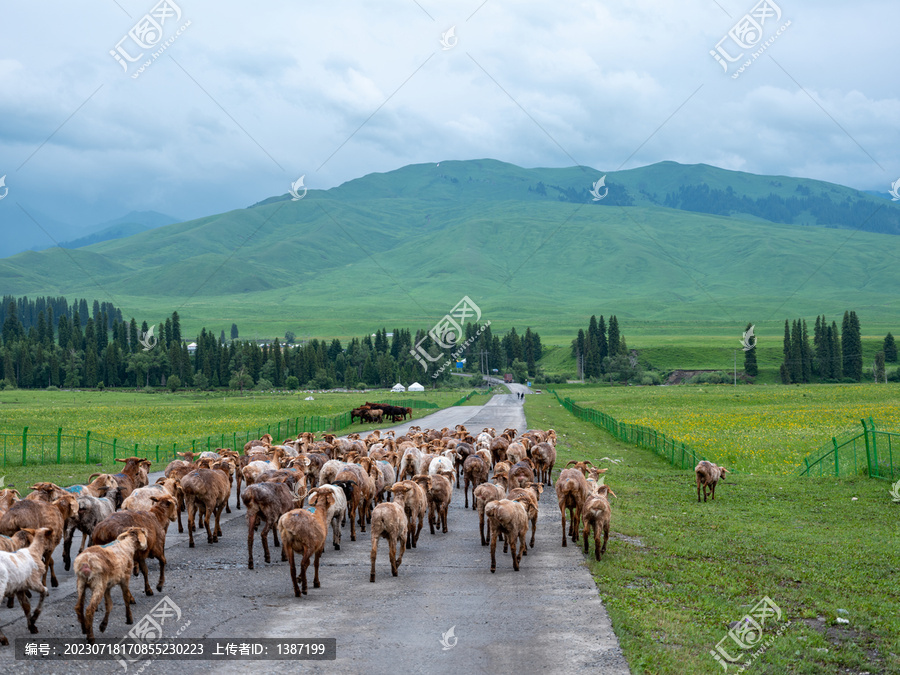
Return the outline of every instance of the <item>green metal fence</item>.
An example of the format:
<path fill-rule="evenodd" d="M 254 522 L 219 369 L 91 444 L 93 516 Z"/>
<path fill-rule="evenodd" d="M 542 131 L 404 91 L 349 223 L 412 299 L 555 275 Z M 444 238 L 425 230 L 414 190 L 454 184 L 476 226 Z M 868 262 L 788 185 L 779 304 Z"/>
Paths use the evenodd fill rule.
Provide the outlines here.
<path fill-rule="evenodd" d="M 799 473 L 806 476 L 855 476 L 862 475 L 894 481 L 900 478 L 900 433 L 877 429 L 873 418 L 861 419 L 861 426 L 847 431 L 833 438 L 817 452 L 804 459 L 804 464 Z M 898 444 L 898 458 L 893 455 L 893 447 Z"/>
<path fill-rule="evenodd" d="M 651 450 L 668 461 L 677 468 L 692 471 L 703 458 L 688 446 L 652 428 L 640 425 L 620 422 L 606 413 L 578 405 L 568 398 L 563 399 L 553 390 L 548 390 L 556 397 L 560 404 L 577 417 L 604 429 L 621 441 Z"/>
<path fill-rule="evenodd" d="M 489 387 L 486 391 L 480 391 L 474 390 L 462 398 L 450 405 L 450 407 L 459 406 L 463 405 L 467 402 L 474 396 L 480 394 L 489 394 L 493 391 L 493 387 Z"/>
<path fill-rule="evenodd" d="M 248 440 L 259 438 L 268 432 L 276 442 L 306 432 L 336 431 L 350 426 L 351 418 L 349 411 L 338 415 L 326 416 L 310 416 L 290 418 L 240 432 L 224 433 L 171 444 L 140 444 L 105 438 L 90 431 L 75 433 L 64 433 L 61 427 L 54 433 L 32 433 L 26 426 L 21 433 L 0 433 L 0 450 L 2 454 L 2 465 L 33 465 L 83 463 L 107 463 L 117 458 L 139 456 L 158 462 L 176 459 L 176 452 L 214 450 L 223 446 L 240 450 Z"/>

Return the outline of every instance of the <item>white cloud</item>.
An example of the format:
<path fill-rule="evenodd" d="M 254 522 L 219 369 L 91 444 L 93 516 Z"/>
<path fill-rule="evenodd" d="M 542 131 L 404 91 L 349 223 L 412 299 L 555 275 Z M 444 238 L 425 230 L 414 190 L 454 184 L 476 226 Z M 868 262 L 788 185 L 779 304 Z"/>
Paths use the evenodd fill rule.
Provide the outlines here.
<path fill-rule="evenodd" d="M 189 27 L 136 81 L 126 76 L 108 52 L 153 2 L 121 0 L 129 15 L 110 2 L 92 10 L 59 1 L 8 4 L 0 10 L 0 175 L 8 173 L 22 203 L 36 203 L 60 221 L 94 223 L 134 209 L 156 209 L 185 219 L 241 207 L 286 191 L 290 181 L 305 173 L 310 187 L 329 187 L 372 171 L 386 171 L 410 163 L 489 157 L 530 166 L 568 166 L 575 160 L 612 171 L 634 153 L 628 167 L 666 160 L 708 163 L 751 172 L 808 176 L 865 189 L 886 186 L 900 174 L 900 97 L 888 73 L 900 54 L 891 26 L 892 5 L 885 0 L 869 0 L 850 5 L 829 0 L 810 6 L 784 0 L 779 4 L 792 25 L 738 81 L 725 76 L 708 52 L 753 2 L 692 0 L 677 3 L 547 2 L 420 2 L 431 18 L 411 0 L 316 6 L 279 0 L 258 7 L 226 0 L 213 5 L 181 1 Z M 450 25 L 457 25 L 458 46 L 443 52 L 437 40 Z M 42 143 L 46 143 L 20 171 L 17 167 Z M 101 90 L 73 115 L 96 88 Z"/>

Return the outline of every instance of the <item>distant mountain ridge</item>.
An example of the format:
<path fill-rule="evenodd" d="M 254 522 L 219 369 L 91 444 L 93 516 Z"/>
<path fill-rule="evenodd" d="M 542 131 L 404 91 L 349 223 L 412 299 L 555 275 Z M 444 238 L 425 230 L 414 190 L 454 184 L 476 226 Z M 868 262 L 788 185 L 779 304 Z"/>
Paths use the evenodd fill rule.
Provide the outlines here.
<path fill-rule="evenodd" d="M 0 261 L 0 294 L 95 296 L 101 288 L 122 308 L 178 309 L 189 320 L 230 323 L 241 313 L 276 323 L 284 316 L 301 316 L 312 325 L 342 325 L 350 335 L 373 328 L 366 321 L 409 326 L 439 318 L 467 294 L 494 316 L 537 326 L 578 320 L 612 306 L 617 315 L 652 320 L 684 320 L 790 312 L 792 316 L 870 309 L 900 317 L 894 291 L 900 284 L 900 268 L 892 262 L 900 244 L 900 204 L 842 186 L 813 180 L 730 171 L 710 166 L 664 162 L 640 168 L 606 173 L 587 167 L 527 169 L 495 160 L 483 159 L 411 165 L 354 179 L 326 191 L 310 188 L 304 199 L 293 202 L 289 194 L 273 196 L 247 208 L 168 225 L 66 251 L 27 252 Z M 596 202 L 590 188 L 604 175 L 608 193 Z M 839 229 L 859 230 L 851 238 Z"/>
<path fill-rule="evenodd" d="M 178 220 L 170 216 L 153 211 L 144 211 L 138 212 L 134 211 L 126 215 L 98 225 L 91 229 L 97 230 L 90 234 L 68 242 L 62 242 L 58 245 L 62 248 L 74 249 L 105 241 L 127 237 L 144 231 L 176 223 Z"/>

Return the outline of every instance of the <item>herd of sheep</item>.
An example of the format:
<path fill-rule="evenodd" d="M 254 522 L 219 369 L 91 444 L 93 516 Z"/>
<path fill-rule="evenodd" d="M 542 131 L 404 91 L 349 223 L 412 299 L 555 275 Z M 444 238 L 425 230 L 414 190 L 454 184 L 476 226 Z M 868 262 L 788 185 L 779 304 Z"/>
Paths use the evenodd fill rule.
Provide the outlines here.
<path fill-rule="evenodd" d="M 496 545 L 501 537 L 516 572 L 526 551 L 527 529 L 531 525 L 530 547 L 534 547 L 539 501 L 556 463 L 556 432 L 485 429 L 475 435 L 461 425 L 440 430 L 412 427 L 399 437 L 392 431 L 338 438 L 326 433 L 319 439 L 307 432 L 277 445 L 269 434 L 246 444 L 242 454 L 231 449 L 181 454 L 182 459 L 171 462 L 156 484 L 149 485 L 149 460 L 136 457 L 116 460 L 125 464 L 120 474 L 93 474 L 86 484 L 62 488 L 50 482 L 38 482 L 23 500 L 13 488 L 0 491 L 0 598 L 18 599 L 33 634 L 47 593 L 46 578 L 49 570 L 52 587 L 58 586 L 52 554 L 62 541 L 65 570 L 74 565 L 77 591 L 76 613 L 87 640 L 94 641 L 93 618 L 103 598 L 106 612 L 99 630 L 107 628 L 112 608 L 111 589 L 120 586 L 128 624 L 132 623 L 130 577 L 140 571 L 147 595 L 152 595 L 146 560 L 153 557 L 159 564 L 158 592 L 165 582 L 167 528 L 177 519 L 179 532 L 183 532 L 182 512 L 186 511 L 189 546 L 194 547 L 194 529 L 204 526 L 209 544 L 219 542 L 221 511 L 230 512 L 229 499 L 235 485 L 235 508 L 246 507 L 248 567 L 254 569 L 253 543 L 258 530 L 266 563 L 270 562 L 269 533 L 289 566 L 294 595 L 307 594 L 307 567 L 314 563 L 313 588 L 319 588 L 319 564 L 330 528 L 334 550 L 340 550 L 342 529 L 349 521 L 351 542 L 371 524 L 370 582 L 375 582 L 379 540 L 387 539 L 392 574 L 396 577 L 407 548 L 415 548 L 426 519 L 431 533 L 448 531 L 448 508 L 455 489 L 462 487 L 466 510 L 471 489 L 472 507 L 478 514 L 481 545 L 491 547 L 491 573 L 496 571 Z M 615 496 L 591 461 L 572 461 L 559 474 L 555 486 L 562 527 L 562 547 L 582 536 L 585 555 L 593 532 L 596 560 L 606 551 L 611 515 L 609 495 Z M 703 461 L 696 469 L 698 496 L 715 486 L 726 470 Z M 75 530 L 83 532 L 80 551 L 72 562 L 71 545 Z M 32 591 L 40 596 L 33 612 L 29 603 Z M 299 576 L 294 557 L 301 556 Z M 0 631 L 0 644 L 9 644 Z"/>

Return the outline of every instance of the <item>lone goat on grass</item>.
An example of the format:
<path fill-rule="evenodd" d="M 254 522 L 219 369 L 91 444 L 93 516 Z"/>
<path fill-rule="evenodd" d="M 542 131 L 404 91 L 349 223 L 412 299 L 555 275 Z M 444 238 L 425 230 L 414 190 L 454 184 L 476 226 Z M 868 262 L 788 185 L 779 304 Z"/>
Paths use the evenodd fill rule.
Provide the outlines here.
<path fill-rule="evenodd" d="M 706 502 L 708 493 L 713 501 L 715 498 L 715 491 L 718 480 L 725 480 L 726 469 L 708 461 L 702 459 L 695 468 L 698 502 L 700 502 L 701 486 L 703 494 L 703 501 Z"/>

